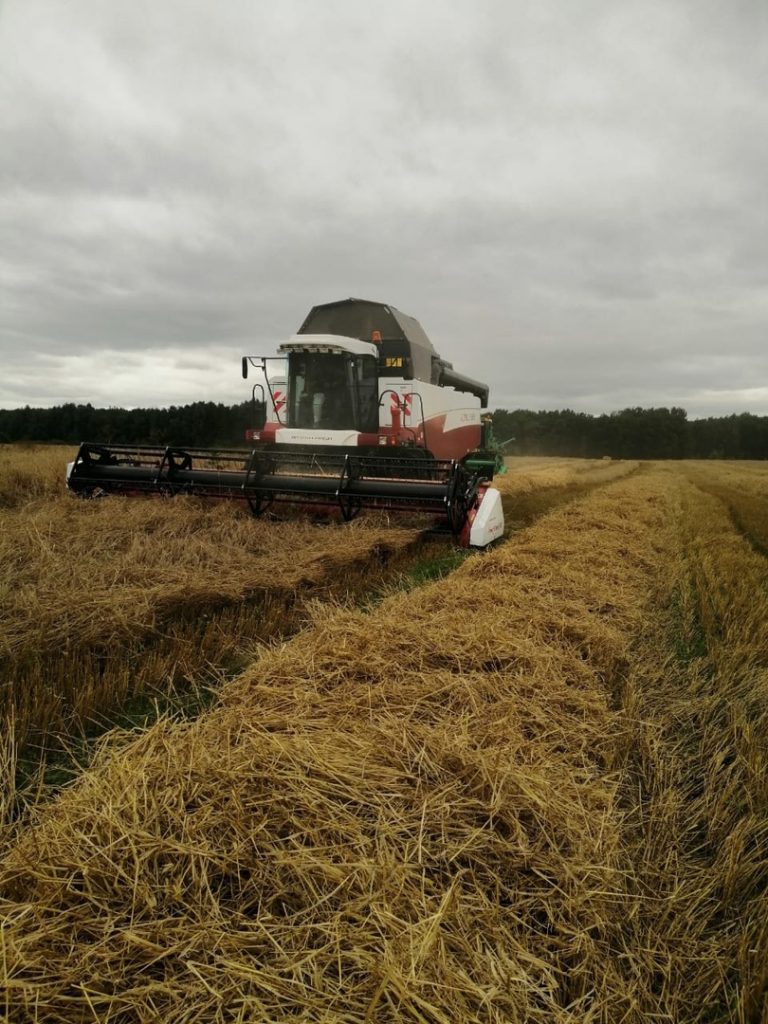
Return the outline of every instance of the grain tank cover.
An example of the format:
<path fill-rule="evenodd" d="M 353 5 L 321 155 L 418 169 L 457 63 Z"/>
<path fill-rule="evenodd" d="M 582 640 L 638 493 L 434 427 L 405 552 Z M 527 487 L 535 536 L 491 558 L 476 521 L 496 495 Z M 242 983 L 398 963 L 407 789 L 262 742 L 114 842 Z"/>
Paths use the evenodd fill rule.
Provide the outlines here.
<path fill-rule="evenodd" d="M 377 336 L 380 355 L 379 368 L 380 375 L 415 379 L 473 394 L 480 398 L 482 407 L 487 407 L 489 387 L 453 370 L 452 364 L 440 358 L 427 334 L 416 319 L 389 305 L 368 300 L 350 298 L 345 300 L 314 306 L 299 330 L 298 334 L 312 334 L 341 335 L 369 342 Z"/>
<path fill-rule="evenodd" d="M 430 340 L 417 320 L 386 304 L 360 299 L 351 298 L 331 303 L 314 306 L 299 330 L 298 334 L 333 334 L 356 338 L 370 343 L 377 331 L 379 336 L 382 361 L 410 358 L 411 375 L 417 379 L 431 382 L 433 358 L 437 358 L 437 354 Z"/>

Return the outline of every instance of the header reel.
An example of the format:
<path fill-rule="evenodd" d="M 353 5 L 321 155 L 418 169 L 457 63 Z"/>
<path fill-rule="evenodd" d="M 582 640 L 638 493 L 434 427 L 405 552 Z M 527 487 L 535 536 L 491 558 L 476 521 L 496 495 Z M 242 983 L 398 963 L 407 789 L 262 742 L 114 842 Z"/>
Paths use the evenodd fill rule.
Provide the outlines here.
<path fill-rule="evenodd" d="M 353 519 L 365 508 L 431 514 L 441 517 L 459 538 L 481 503 L 497 492 L 487 486 L 493 474 L 492 457 L 483 460 L 481 452 L 462 460 L 439 460 L 392 455 L 378 456 L 322 452 L 313 448 L 289 451 L 261 447 L 250 450 L 114 445 L 84 442 L 67 471 L 68 489 L 85 497 L 108 493 L 173 495 L 182 494 L 245 500 L 255 515 L 262 514 L 273 505 L 283 503 L 320 508 L 337 507 L 345 522 Z M 503 531 L 503 517 L 497 534 Z"/>

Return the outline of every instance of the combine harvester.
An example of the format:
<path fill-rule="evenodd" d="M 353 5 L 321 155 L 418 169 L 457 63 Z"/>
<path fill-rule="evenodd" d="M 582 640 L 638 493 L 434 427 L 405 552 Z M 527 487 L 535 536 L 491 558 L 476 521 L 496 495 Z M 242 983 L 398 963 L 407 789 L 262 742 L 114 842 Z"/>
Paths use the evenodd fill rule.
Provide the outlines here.
<path fill-rule="evenodd" d="M 244 377 L 254 368 L 258 376 L 253 388 L 254 424 L 246 433 L 249 449 L 202 449 L 83 443 L 66 473 L 69 489 L 84 496 L 105 493 L 178 493 L 245 500 L 255 515 L 280 502 L 319 507 L 336 506 L 347 521 L 364 508 L 439 514 L 464 546 L 485 547 L 503 535 L 504 523 L 500 493 L 491 486 L 497 455 L 486 446 L 490 418 L 487 414 L 488 387 L 460 374 L 438 355 L 419 322 L 388 305 L 364 300 L 350 299 L 313 307 L 297 334 L 279 347 L 277 356 L 245 356 L 242 363 Z"/>

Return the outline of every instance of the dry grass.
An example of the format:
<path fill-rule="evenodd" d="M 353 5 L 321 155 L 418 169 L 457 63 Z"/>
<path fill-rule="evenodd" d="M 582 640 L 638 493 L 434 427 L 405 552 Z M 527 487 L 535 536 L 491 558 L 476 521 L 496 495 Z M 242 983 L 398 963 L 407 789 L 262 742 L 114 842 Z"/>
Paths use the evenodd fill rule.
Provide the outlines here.
<path fill-rule="evenodd" d="M 631 475 L 639 470 L 640 464 L 634 461 L 614 461 L 566 459 L 524 458 L 507 458 L 508 473 L 496 479 L 504 505 L 507 535 L 532 524 L 544 513 L 589 493 L 596 488 Z"/>
<path fill-rule="evenodd" d="M 519 497 L 531 492 L 556 488 L 589 487 L 607 483 L 632 473 L 638 468 L 639 462 L 630 460 L 598 460 L 533 457 L 509 457 L 505 459 L 507 474 L 498 478 L 495 484 L 505 496 Z"/>
<path fill-rule="evenodd" d="M 0 512 L 0 721 L 13 721 L 17 745 L 48 742 L 74 734 L 134 693 L 162 688 L 238 656 L 259 642 L 296 627 L 306 597 L 359 592 L 392 575 L 400 557 L 418 543 L 419 529 L 392 527 L 381 516 L 327 529 L 299 518 L 291 522 L 254 521 L 239 505 L 181 499 L 152 501 L 117 498 L 88 502 L 63 494 L 16 503 Z M 41 477 L 45 481 L 51 452 L 36 453 Z M 55 450 L 61 470 L 61 449 Z"/>
<path fill-rule="evenodd" d="M 740 1024 L 761 1024 L 768 1019 L 768 762 L 768 564 L 734 528 L 722 501 L 691 486 L 682 486 L 677 513 L 679 548 L 667 571 L 676 599 L 655 616 L 655 642 L 648 644 L 628 684 L 626 701 L 639 726 L 635 745 L 638 773 L 632 776 L 632 793 L 645 793 L 638 810 L 635 859 L 641 891 L 648 895 L 639 923 L 638 944 L 655 947 L 658 963 L 657 982 L 670 1020 L 736 1021 Z M 708 486 L 718 485 L 719 466 L 705 474 Z M 763 525 L 768 525 L 768 506 L 763 507 Z"/>
<path fill-rule="evenodd" d="M 0 864 L 0 1009 L 11 1024 L 272 1021 L 353 1022 L 727 1022 L 761 1024 L 768 1019 L 768 760 L 768 562 L 734 525 L 734 509 L 711 489 L 758 498 L 762 467 L 745 467 L 743 488 L 736 468 L 706 465 L 706 494 L 691 482 L 703 467 L 600 463 L 523 466 L 507 494 L 520 501 L 540 488 L 572 497 L 616 476 L 616 481 L 550 515 L 494 552 L 471 558 L 441 583 L 393 595 L 367 612 L 310 603 L 315 623 L 288 643 L 262 653 L 249 670 L 224 688 L 220 705 L 191 724 L 161 722 L 136 739 L 110 737 L 92 769 L 14 838 Z M 201 537 L 238 529 L 225 506 L 199 507 L 178 508 L 199 556 L 193 517 L 207 517 Z M 182 564 L 168 593 L 181 601 L 196 577 L 178 538 L 180 519 L 166 540 Z M 132 534 L 164 537 L 152 505 L 142 504 Z M 136 561 L 135 594 L 153 591 L 146 550 Z M 240 564 L 201 559 L 207 586 Z M 13 764 L 12 738 L 5 736 L 0 759 Z M 106 505 L 85 511 L 92 532 Z M 108 548 L 107 522 L 91 535 Z M 131 557 L 125 557 L 121 586 L 130 584 Z M 231 613 L 243 603 L 233 583 Z"/>
<path fill-rule="evenodd" d="M 765 512 L 768 507 L 768 464 L 749 462 L 689 462 L 683 464 L 686 475 L 697 487 L 722 501 L 728 509 L 734 524 L 762 554 L 768 555 L 768 517 Z"/>
<path fill-rule="evenodd" d="M 286 522 L 253 521 L 240 506 L 230 503 L 208 504 L 189 499 L 155 501 L 117 498 L 93 502 L 79 501 L 64 491 L 64 463 L 73 453 L 61 447 L 4 448 L 0 472 L 0 495 L 5 495 L 6 509 L 0 509 L 0 721 L 13 722 L 17 747 L 57 745 L 96 723 L 103 723 L 132 695 L 166 690 L 217 666 L 230 665 L 247 656 L 255 644 L 297 628 L 307 596 L 340 596 L 373 588 L 415 554 L 419 531 L 399 526 L 401 520 L 369 515 L 350 526 L 318 527 L 299 515 Z M 535 467 L 501 478 L 505 493 L 516 495 L 510 522 L 528 522 L 554 502 L 549 493 L 559 487 L 564 500 L 572 496 L 567 481 L 578 480 L 591 487 L 633 468 L 633 464 L 570 463 L 564 471 Z"/>
<path fill-rule="evenodd" d="M 655 1001 L 626 958 L 622 904 L 627 897 L 616 765 L 625 727 L 611 705 L 666 553 L 664 495 L 654 479 L 632 479 L 547 518 L 515 544 L 470 561 L 443 582 L 388 599 L 373 612 L 322 613 L 315 629 L 261 658 L 249 674 L 228 688 L 224 706 L 185 728 L 160 724 L 122 752 L 109 755 L 19 840 L 2 867 L 6 988 L 16 1021 L 28 1021 L 429 1021 L 640 1020 Z"/>
<path fill-rule="evenodd" d="M 75 457 L 76 449 L 66 446 L 30 445 L 0 445 L 0 509 L 18 506 L 31 500 L 63 493 L 65 488 L 65 465 Z"/>

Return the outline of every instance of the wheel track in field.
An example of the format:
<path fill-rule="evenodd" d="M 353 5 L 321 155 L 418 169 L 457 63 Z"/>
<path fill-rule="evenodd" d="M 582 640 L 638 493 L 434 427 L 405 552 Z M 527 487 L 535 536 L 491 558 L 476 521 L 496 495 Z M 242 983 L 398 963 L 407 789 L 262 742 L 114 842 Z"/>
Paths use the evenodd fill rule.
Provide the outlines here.
<path fill-rule="evenodd" d="M 736 531 L 747 540 L 755 552 L 768 559 L 768 493 L 762 494 L 749 488 L 740 488 L 728 483 L 706 479 L 704 472 L 698 468 L 685 467 L 685 473 L 690 482 L 702 492 L 720 501 L 725 507 Z M 754 470 L 749 476 L 758 482 L 763 482 Z"/>
<path fill-rule="evenodd" d="M 768 1017 L 768 931 L 768 882 L 763 851 L 768 819 L 764 738 L 768 720 L 768 618 L 766 550 L 738 520 L 750 495 L 701 476 L 687 467 L 676 485 L 678 493 L 672 519 L 680 541 L 654 613 L 638 646 L 621 697 L 625 716 L 636 734 L 627 749 L 625 803 L 639 897 L 633 920 L 638 944 L 656 951 L 658 989 L 663 992 L 668 1019 L 684 1021 L 762 1024 Z M 718 964 L 719 981 L 707 965 Z"/>

